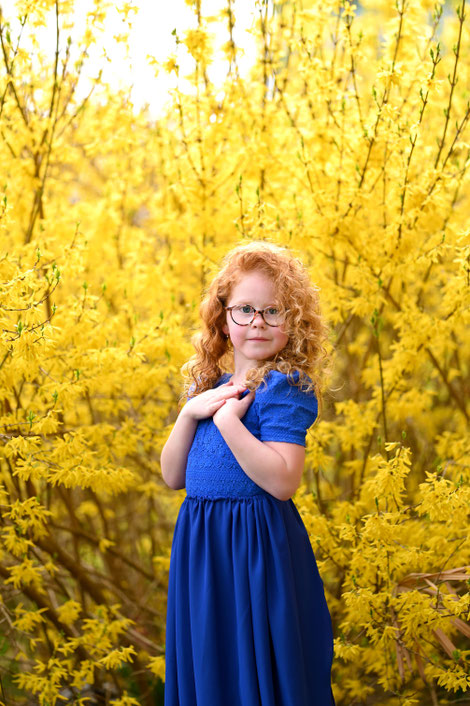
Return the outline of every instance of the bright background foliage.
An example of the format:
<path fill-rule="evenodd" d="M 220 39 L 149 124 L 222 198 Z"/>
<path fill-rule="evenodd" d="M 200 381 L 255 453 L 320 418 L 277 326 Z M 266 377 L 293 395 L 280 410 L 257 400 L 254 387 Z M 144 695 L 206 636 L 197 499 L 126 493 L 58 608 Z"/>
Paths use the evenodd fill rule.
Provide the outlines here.
<path fill-rule="evenodd" d="M 188 1 L 195 17 L 191 29 L 175 27 L 174 53 L 154 69 L 174 76 L 172 104 L 161 117 L 133 108 L 128 91 L 110 87 L 88 59 L 106 27 L 108 4 L 97 1 L 87 16 L 80 39 L 67 40 L 74 25 L 74 0 L 17 0 L 15 13 L 0 16 L 2 67 L 0 77 L 0 436 L 3 446 L 0 464 L 0 654 L 1 698 L 5 704 L 26 704 L 33 694 L 42 706 L 95 698 L 121 705 L 162 703 L 167 578 L 173 525 L 185 491 L 168 491 L 160 476 L 159 454 L 176 417 L 181 386 L 180 367 L 193 352 L 189 339 L 197 328 L 200 293 L 227 249 L 242 240 L 266 238 L 291 247 L 306 263 L 321 292 L 324 313 L 331 324 L 332 377 L 325 383 L 325 414 L 309 435 L 304 482 L 294 498 L 308 529 L 324 581 L 335 629 L 334 691 L 338 706 L 366 705 L 401 706 L 469 703 L 470 540 L 468 523 L 470 464 L 470 232 L 469 225 L 470 22 L 465 2 L 308 0 L 253 4 L 257 57 L 249 72 L 239 72 L 240 49 L 234 39 L 237 18 L 232 0 L 210 15 L 202 0 Z M 126 47 L 136 7 L 118 2 L 124 29 L 116 41 Z M 57 44 L 48 52 L 37 40 L 41 26 L 52 23 Z M 209 78 L 216 61 L 226 66 L 223 85 Z"/>

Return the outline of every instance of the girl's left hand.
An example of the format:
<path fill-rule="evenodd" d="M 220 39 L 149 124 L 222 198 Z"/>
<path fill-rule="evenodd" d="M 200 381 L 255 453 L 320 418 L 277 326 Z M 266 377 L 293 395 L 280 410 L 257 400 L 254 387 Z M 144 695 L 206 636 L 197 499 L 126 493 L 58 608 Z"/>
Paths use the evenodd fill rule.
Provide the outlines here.
<path fill-rule="evenodd" d="M 223 417 L 229 416 L 241 419 L 246 413 L 255 396 L 255 391 L 251 391 L 241 399 L 234 397 L 226 399 L 224 404 L 217 409 L 213 416 L 214 423 L 216 423 Z"/>

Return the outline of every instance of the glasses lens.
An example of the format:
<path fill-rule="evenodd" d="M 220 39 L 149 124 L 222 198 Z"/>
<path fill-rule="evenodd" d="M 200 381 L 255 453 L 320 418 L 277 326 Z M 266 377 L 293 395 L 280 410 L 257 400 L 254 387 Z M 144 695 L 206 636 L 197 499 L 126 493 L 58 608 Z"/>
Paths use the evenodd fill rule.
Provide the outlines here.
<path fill-rule="evenodd" d="M 254 310 L 251 306 L 247 305 L 240 305 L 232 308 L 232 317 L 235 322 L 240 325 L 245 325 L 251 322 L 253 315 Z"/>
<path fill-rule="evenodd" d="M 253 320 L 254 310 L 250 305 L 241 305 L 233 308 L 232 313 L 233 320 L 240 325 L 247 325 Z M 264 312 L 264 319 L 267 324 L 273 326 L 277 326 L 284 322 L 284 315 L 277 307 L 269 307 Z"/>
<path fill-rule="evenodd" d="M 264 312 L 264 319 L 268 325 L 277 326 L 284 322 L 284 315 L 282 311 L 275 307 L 268 307 Z"/>

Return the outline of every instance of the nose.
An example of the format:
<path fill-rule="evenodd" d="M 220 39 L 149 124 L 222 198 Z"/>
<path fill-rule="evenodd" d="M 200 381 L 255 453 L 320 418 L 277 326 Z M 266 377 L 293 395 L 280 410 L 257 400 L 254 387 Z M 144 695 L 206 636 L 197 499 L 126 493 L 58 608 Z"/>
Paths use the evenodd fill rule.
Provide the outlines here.
<path fill-rule="evenodd" d="M 260 312 L 256 312 L 252 322 L 252 325 L 256 323 L 260 323 L 263 325 L 265 324 L 264 320 Z M 259 317 L 259 321 L 257 321 L 257 317 Z"/>

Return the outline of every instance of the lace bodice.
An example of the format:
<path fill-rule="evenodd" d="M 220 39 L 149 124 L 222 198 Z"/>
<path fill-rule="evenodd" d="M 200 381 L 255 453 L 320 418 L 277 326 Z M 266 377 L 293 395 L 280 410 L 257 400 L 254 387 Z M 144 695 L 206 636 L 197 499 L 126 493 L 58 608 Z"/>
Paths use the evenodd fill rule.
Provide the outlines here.
<path fill-rule="evenodd" d="M 213 421 L 212 417 L 199 421 L 188 457 L 186 472 L 186 485 L 187 495 L 192 497 L 219 498 L 241 498 L 269 494 L 252 480 L 242 469 Z M 267 385 L 262 384 L 256 391 L 255 398 L 241 421 L 254 436 L 262 441 L 285 441 L 305 446 L 306 431 L 313 423 L 317 415 L 317 401 L 313 392 L 308 393 L 289 383 L 286 375 L 277 371 L 270 371 L 266 378 Z M 216 386 L 227 382 L 231 376 L 226 373 L 217 382 Z M 298 380 L 298 372 L 294 377 Z"/>

